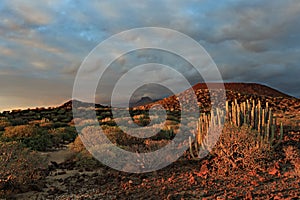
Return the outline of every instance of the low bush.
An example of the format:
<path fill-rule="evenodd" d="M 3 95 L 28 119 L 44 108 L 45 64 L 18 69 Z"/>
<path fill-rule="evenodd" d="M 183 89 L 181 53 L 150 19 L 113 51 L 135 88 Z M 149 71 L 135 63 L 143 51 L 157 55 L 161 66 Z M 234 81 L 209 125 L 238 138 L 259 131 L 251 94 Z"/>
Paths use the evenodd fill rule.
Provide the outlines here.
<path fill-rule="evenodd" d="M 5 127 L 11 126 L 11 124 L 7 118 L 3 117 L 1 117 L 0 120 L 0 131 L 4 131 L 5 129 Z"/>
<path fill-rule="evenodd" d="M 56 143 L 65 142 L 72 142 L 76 139 L 77 135 L 78 135 L 76 130 L 75 127 L 59 127 L 61 128 L 53 129 L 49 130 L 50 136 L 51 134 L 56 142 Z"/>
<path fill-rule="evenodd" d="M 99 162 L 99 161 L 95 159 L 85 147 L 80 138 L 80 136 L 77 136 L 73 143 L 68 147 L 77 154 L 76 155 L 74 158 L 75 163 L 76 161 L 76 166 L 79 168 L 83 168 L 81 167 L 88 168 L 93 168 L 98 167 L 103 165 Z"/>
<path fill-rule="evenodd" d="M 47 166 L 47 162 L 46 158 L 42 157 L 37 153 L 33 152 L 26 148 L 21 144 L 17 142 L 10 142 L 6 143 L 0 142 L 0 197 L 8 194 L 12 192 L 19 191 L 25 192 L 28 185 L 32 184 L 41 179 L 45 178 Z"/>
<path fill-rule="evenodd" d="M 180 123 L 180 117 L 178 117 L 170 114 L 168 115 L 167 116 L 167 120 L 173 121 L 177 123 Z"/>
<path fill-rule="evenodd" d="M 220 136 L 217 143 L 210 154 L 217 156 L 215 158 L 214 166 L 213 167 L 221 174 L 225 173 L 226 174 L 234 172 L 236 170 L 259 170 L 261 171 L 267 169 L 266 163 L 272 163 L 274 159 L 274 152 L 272 148 L 270 148 L 270 144 L 266 141 L 262 144 L 258 145 L 257 140 L 257 132 L 253 130 L 248 126 L 236 127 L 234 125 L 226 124 L 222 134 Z"/>
<path fill-rule="evenodd" d="M 292 164 L 292 165 L 294 169 L 294 174 L 300 177 L 300 152 L 299 148 L 295 147 L 296 146 L 289 145 L 283 149 L 285 154 L 285 160 Z"/>
<path fill-rule="evenodd" d="M 175 136 L 174 132 L 171 128 L 170 130 L 162 130 L 158 132 L 155 136 L 151 137 L 152 140 L 172 140 Z"/>
<path fill-rule="evenodd" d="M 32 137 L 24 138 L 20 141 L 24 144 L 29 148 L 33 150 L 40 151 L 46 151 L 52 148 L 55 143 L 54 137 L 47 132 L 49 131 L 44 130 L 40 130 L 38 134 L 37 134 Z"/>
<path fill-rule="evenodd" d="M 102 120 L 109 117 L 109 119 L 112 115 L 113 114 L 109 111 L 104 111 L 102 112 L 97 114 L 97 116 L 98 120 Z"/>
<path fill-rule="evenodd" d="M 80 138 L 80 136 L 77 136 L 73 143 L 70 144 L 70 149 L 77 153 L 82 152 L 85 150 L 86 150 L 86 149 Z"/>
<path fill-rule="evenodd" d="M 21 118 L 16 118 L 14 119 L 10 119 L 11 126 L 13 126 L 24 125 L 28 123 L 28 121 Z"/>
<path fill-rule="evenodd" d="M 37 134 L 38 132 L 38 128 L 32 125 L 19 125 L 17 126 L 10 126 L 5 128 L 5 131 L 3 135 L 4 137 L 18 139 L 26 137 L 31 137 Z"/>
<path fill-rule="evenodd" d="M 53 128 L 66 127 L 68 126 L 68 124 L 63 122 L 56 122 L 54 123 L 53 124 Z"/>
<path fill-rule="evenodd" d="M 2 137 L 3 137 L 5 141 L 19 141 L 25 145 L 27 147 L 33 150 L 41 151 L 45 151 L 51 148 L 54 144 L 54 138 L 53 136 L 49 134 L 47 130 L 33 125 L 18 125 L 20 126 L 10 127 L 6 127 Z"/>

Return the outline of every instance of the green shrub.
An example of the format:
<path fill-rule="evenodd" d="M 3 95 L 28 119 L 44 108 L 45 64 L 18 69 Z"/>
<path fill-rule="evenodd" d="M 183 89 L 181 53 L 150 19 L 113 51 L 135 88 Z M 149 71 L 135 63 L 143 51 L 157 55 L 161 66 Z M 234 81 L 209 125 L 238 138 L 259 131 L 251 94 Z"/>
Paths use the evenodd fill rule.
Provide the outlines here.
<path fill-rule="evenodd" d="M 60 135 L 63 141 L 67 141 L 72 142 L 76 139 L 77 135 L 78 135 L 76 130 L 75 127 L 63 127 L 65 128 L 61 128 L 61 133 Z"/>
<path fill-rule="evenodd" d="M 11 124 L 7 118 L 5 117 L 1 117 L 0 120 L 0 131 L 4 131 L 5 127 L 11 126 Z"/>
<path fill-rule="evenodd" d="M 26 137 L 31 137 L 37 134 L 38 130 L 38 128 L 34 126 L 30 125 L 17 125 L 19 126 L 14 126 L 6 127 L 3 135 L 4 137 L 18 139 Z"/>
<path fill-rule="evenodd" d="M 63 122 L 55 122 L 53 125 L 54 128 L 64 127 L 68 126 L 68 124 Z"/>
<path fill-rule="evenodd" d="M 56 112 L 61 115 L 65 113 L 67 111 L 64 109 L 60 109 Z"/>
<path fill-rule="evenodd" d="M 65 117 L 61 119 L 60 118 L 61 122 L 68 123 L 72 121 L 72 117 L 70 116 L 65 116 Z"/>
<path fill-rule="evenodd" d="M 45 151 L 51 149 L 51 148 L 54 144 L 54 137 L 47 132 L 49 131 L 44 130 L 40 130 L 38 134 L 34 135 L 33 137 L 25 138 L 24 138 L 21 140 L 24 145 L 25 143 L 26 147 L 27 147 L 33 150 L 40 151 Z"/>
<path fill-rule="evenodd" d="M 76 130 L 75 127 L 61 127 L 59 128 L 50 130 L 49 132 L 55 139 L 55 141 L 60 142 L 65 142 L 65 141 L 69 142 L 73 142 L 77 136 L 78 135 Z"/>
<path fill-rule="evenodd" d="M 20 141 L 27 147 L 33 150 L 41 151 L 45 151 L 51 148 L 54 144 L 54 138 L 53 136 L 49 134 L 47 130 L 36 126 L 30 125 L 18 125 L 20 126 L 10 127 L 6 127 L 3 136 L 4 140 L 9 141 Z"/>
<path fill-rule="evenodd" d="M 112 115 L 113 114 L 109 111 L 104 111 L 100 113 L 98 114 L 100 115 L 96 115 L 99 117 L 96 117 L 100 120 L 107 118 L 107 117 L 111 117 Z"/>
<path fill-rule="evenodd" d="M 14 118 L 16 119 L 12 119 L 10 120 L 11 126 L 13 126 L 24 125 L 28 123 L 28 121 L 21 118 Z"/>
<path fill-rule="evenodd" d="M 117 125 L 114 120 L 108 120 L 110 121 L 102 122 L 101 121 L 101 125 L 114 126 L 116 126 Z"/>
<path fill-rule="evenodd" d="M 171 128 L 170 130 L 162 130 L 155 135 L 156 136 L 151 137 L 152 140 L 170 140 L 174 138 L 175 136 L 174 132 Z"/>
<path fill-rule="evenodd" d="M 137 121 L 137 124 L 143 127 L 147 126 L 148 124 L 149 126 L 150 120 L 149 116 L 141 115 Z"/>
<path fill-rule="evenodd" d="M 180 118 L 176 116 L 170 114 L 168 115 L 167 116 L 167 120 L 176 121 L 174 122 L 180 123 Z"/>

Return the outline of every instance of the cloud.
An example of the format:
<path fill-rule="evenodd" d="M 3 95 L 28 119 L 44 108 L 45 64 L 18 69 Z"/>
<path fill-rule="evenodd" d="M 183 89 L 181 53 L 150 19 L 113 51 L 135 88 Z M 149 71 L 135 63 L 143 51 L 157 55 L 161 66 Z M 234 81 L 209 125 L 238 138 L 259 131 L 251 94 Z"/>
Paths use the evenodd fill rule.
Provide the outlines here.
<path fill-rule="evenodd" d="M 13 50 L 9 48 L 5 47 L 0 47 L 0 54 L 6 56 L 11 56 L 13 54 Z"/>
<path fill-rule="evenodd" d="M 7 5 L 7 9 L 12 10 L 17 16 L 18 17 L 23 19 L 25 24 L 36 25 L 41 25 L 48 24 L 52 21 L 54 16 L 52 12 L 51 14 L 51 9 L 47 9 L 50 8 L 45 5 L 51 5 L 51 1 L 47 0 L 42 2 L 40 1 L 20 0 L 4 0 L 4 3 Z"/>
<path fill-rule="evenodd" d="M 254 3 L 239 3 L 233 6 L 232 5 L 215 16 L 218 18 L 223 18 L 223 23 L 217 28 L 221 31 L 217 32 L 215 40 L 219 42 L 226 40 L 236 40 L 242 43 L 243 47 L 250 51 L 259 52 L 266 50 L 270 50 L 266 47 L 273 45 L 267 43 L 276 43 L 277 40 L 288 39 L 291 33 L 299 32 L 299 28 L 295 29 L 295 24 L 299 24 L 298 20 L 300 15 L 300 5 L 299 1 L 267 1 L 254 1 Z"/>
<path fill-rule="evenodd" d="M 300 44 L 300 4 L 299 0 L 273 1 L 262 0 L 246 1 L 224 0 L 216 2 L 205 0 L 178 1 L 174 0 L 160 1 L 156 0 L 144 1 L 130 1 L 118 0 L 114 1 L 80 0 L 73 1 L 65 0 L 47 0 L 43 1 L 21 0 L 2 0 L 0 4 L 0 76 L 13 76 L 11 80 L 5 79 L 7 86 L 13 88 L 4 94 L 18 96 L 21 102 L 30 102 L 24 92 L 18 93 L 12 81 L 22 80 L 33 87 L 28 87 L 24 84 L 19 84 L 20 89 L 28 92 L 37 90 L 29 80 L 44 80 L 35 84 L 51 89 L 52 98 L 48 102 L 55 96 L 59 99 L 65 89 L 56 85 L 54 90 L 46 84 L 54 81 L 67 84 L 70 91 L 77 71 L 84 59 L 95 46 L 112 35 L 128 29 L 141 27 L 154 26 L 169 28 L 185 33 L 203 45 L 219 67 L 225 81 L 236 81 L 259 82 L 264 83 L 299 97 L 298 81 Z M 201 78 L 190 65 L 180 58 L 173 55 L 156 51 L 139 51 L 119 58 L 107 72 L 103 84 L 106 92 L 108 92 L 121 75 L 133 66 L 150 62 L 155 62 L 171 66 L 186 76 L 192 84 L 198 82 Z M 180 85 L 176 77 L 168 77 L 161 72 L 157 72 L 159 78 Z M 154 40 L 161 43 L 171 41 L 170 37 L 166 36 L 165 38 Z M 116 55 L 117 51 L 108 49 L 105 55 Z M 177 43 L 177 49 L 183 48 L 184 44 Z M 129 42 L 139 38 L 127 38 Z M 99 94 L 102 98 L 108 93 Z M 5 101 L 9 102 L 7 96 Z"/>

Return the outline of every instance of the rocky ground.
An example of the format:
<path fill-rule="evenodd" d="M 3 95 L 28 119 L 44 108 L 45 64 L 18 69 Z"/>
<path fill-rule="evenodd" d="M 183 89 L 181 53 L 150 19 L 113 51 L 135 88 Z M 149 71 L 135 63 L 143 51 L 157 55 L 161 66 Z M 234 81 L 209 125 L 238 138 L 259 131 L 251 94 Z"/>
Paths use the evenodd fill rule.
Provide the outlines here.
<path fill-rule="evenodd" d="M 300 195 L 300 162 L 292 164 L 291 159 L 295 159 L 299 161 L 299 156 L 295 150 L 300 149 L 299 143 L 300 132 L 291 132 L 287 133 L 283 142 L 275 150 L 274 160 L 267 164 L 265 170 L 256 168 L 246 170 L 242 170 L 237 168 L 229 172 L 221 172 L 225 169 L 216 157 L 212 156 L 208 156 L 201 160 L 192 160 L 182 157 L 178 161 L 167 167 L 158 171 L 144 174 L 130 174 L 114 170 L 104 166 L 100 166 L 93 168 L 78 167 L 72 159 L 73 156 L 71 150 L 65 149 L 50 153 L 49 174 L 46 179 L 37 184 L 32 187 L 32 191 L 11 196 L 10 199 L 297 199 Z"/>

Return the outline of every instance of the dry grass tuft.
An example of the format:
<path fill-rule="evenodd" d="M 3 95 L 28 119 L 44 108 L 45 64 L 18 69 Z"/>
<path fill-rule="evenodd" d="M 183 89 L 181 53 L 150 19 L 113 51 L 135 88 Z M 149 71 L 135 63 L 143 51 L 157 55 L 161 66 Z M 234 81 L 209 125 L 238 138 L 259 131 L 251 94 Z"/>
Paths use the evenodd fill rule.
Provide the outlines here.
<path fill-rule="evenodd" d="M 294 167 L 294 171 L 295 175 L 299 176 L 300 178 L 300 153 L 299 149 L 293 146 L 290 145 L 288 146 L 283 149 L 285 154 L 285 159 L 290 162 L 293 166 Z"/>
<path fill-rule="evenodd" d="M 273 159 L 274 153 L 269 147 L 269 144 L 266 142 L 259 147 L 257 144 L 256 132 L 245 126 L 238 128 L 234 126 L 227 124 L 217 143 L 212 152 L 215 157 L 214 167 L 219 174 L 226 174 L 234 172 L 236 170 L 242 170 L 246 171 L 257 170 L 257 169 L 263 171 L 267 168 L 266 164 Z"/>

